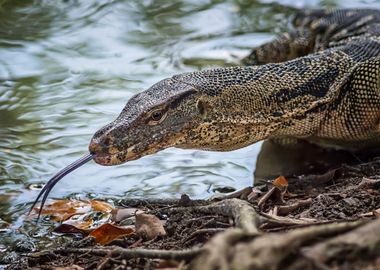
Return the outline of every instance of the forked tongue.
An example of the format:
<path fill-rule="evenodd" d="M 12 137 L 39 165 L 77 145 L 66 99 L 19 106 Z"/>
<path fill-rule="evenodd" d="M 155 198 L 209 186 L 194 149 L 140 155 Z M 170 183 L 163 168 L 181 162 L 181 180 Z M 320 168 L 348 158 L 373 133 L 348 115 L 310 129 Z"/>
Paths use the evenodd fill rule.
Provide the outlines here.
<path fill-rule="evenodd" d="M 88 154 L 72 163 L 60 171 L 50 179 L 42 189 L 31 207 L 28 213 L 28 215 L 30 214 L 41 197 L 43 198 L 39 207 L 37 221 L 38 221 L 42 212 L 43 207 L 49 194 L 55 185 L 65 176 L 76 169 L 93 159 L 94 155 L 92 154 Z"/>

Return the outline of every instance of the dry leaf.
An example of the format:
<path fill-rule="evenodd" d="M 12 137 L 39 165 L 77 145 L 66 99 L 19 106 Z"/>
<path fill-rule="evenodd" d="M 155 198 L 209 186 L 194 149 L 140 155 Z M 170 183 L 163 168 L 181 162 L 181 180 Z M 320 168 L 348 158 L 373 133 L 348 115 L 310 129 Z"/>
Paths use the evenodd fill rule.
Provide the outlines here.
<path fill-rule="evenodd" d="M 119 227 L 108 223 L 100 226 L 90 233 L 89 235 L 95 237 L 97 243 L 104 245 L 105 245 L 109 243 L 118 238 L 125 236 L 133 235 L 134 231 L 131 227 Z"/>
<path fill-rule="evenodd" d="M 135 215 L 138 210 L 137 208 L 123 208 L 121 209 L 113 209 L 111 213 L 112 215 L 111 220 L 114 222 L 119 222 L 130 217 L 136 216 Z"/>
<path fill-rule="evenodd" d="M 288 187 L 289 184 L 287 179 L 283 176 L 281 176 L 277 177 L 273 182 L 273 185 L 280 188 L 284 188 Z"/>
<path fill-rule="evenodd" d="M 162 223 L 156 216 L 148 214 L 142 213 L 136 213 L 136 221 L 135 225 L 136 229 L 136 233 L 141 237 L 147 240 L 149 240 L 153 239 L 158 236 L 162 236 L 166 235 L 166 232 L 162 224 Z"/>
<path fill-rule="evenodd" d="M 316 175 L 312 182 L 312 185 L 315 186 L 319 186 L 324 184 L 332 180 L 338 176 L 341 172 L 341 168 L 336 168 L 338 169 L 333 169 L 328 171 L 325 173 L 320 175 Z"/>

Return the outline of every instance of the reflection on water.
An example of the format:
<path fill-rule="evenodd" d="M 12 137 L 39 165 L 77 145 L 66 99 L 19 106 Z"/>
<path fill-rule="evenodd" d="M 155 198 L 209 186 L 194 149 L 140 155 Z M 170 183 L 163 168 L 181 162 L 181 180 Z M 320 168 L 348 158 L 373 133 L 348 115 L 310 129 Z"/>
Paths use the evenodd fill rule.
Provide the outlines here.
<path fill-rule="evenodd" d="M 9 244 L 28 235 L 36 237 L 53 237 L 47 233 L 49 223 L 36 226 L 28 222 L 23 223 L 23 214 L 39 191 L 29 188 L 31 184 L 43 183 L 54 173 L 85 153 L 90 139 L 96 130 L 116 117 L 127 100 L 134 94 L 146 88 L 157 81 L 174 74 L 203 68 L 236 64 L 238 57 L 248 53 L 250 48 L 271 39 L 275 33 L 283 31 L 289 16 L 296 8 L 326 6 L 365 6 L 380 7 L 375 1 L 338 1 L 280 1 L 222 0 L 172 1 L 112 1 L 102 0 L 90 1 L 68 0 L 47 1 L 41 0 L 1 0 L 0 6 L 0 251 L 13 248 Z M 54 190 L 52 197 L 72 196 L 77 197 L 118 198 L 125 196 L 177 196 L 182 193 L 187 193 L 194 197 L 205 197 L 216 188 L 222 186 L 232 186 L 239 188 L 252 184 L 256 160 L 261 143 L 234 152 L 220 153 L 172 149 L 117 167 L 102 167 L 93 163 L 88 164 L 65 178 Z M 258 164 L 257 172 L 266 167 L 273 159 L 267 156 L 262 163 Z M 2 220 L 11 223 L 10 229 L 1 230 Z"/>

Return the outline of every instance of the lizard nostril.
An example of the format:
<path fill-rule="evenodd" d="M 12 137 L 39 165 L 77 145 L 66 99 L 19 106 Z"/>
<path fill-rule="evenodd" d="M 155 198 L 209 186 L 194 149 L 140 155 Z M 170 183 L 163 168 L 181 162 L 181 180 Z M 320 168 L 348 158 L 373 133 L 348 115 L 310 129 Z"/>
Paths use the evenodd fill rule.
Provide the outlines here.
<path fill-rule="evenodd" d="M 101 147 L 98 143 L 93 140 L 90 143 L 89 147 L 89 151 L 92 155 L 93 154 L 100 152 L 102 148 Z"/>
<path fill-rule="evenodd" d="M 110 144 L 110 138 L 108 137 L 106 137 L 103 141 L 104 146 L 109 146 Z"/>
<path fill-rule="evenodd" d="M 100 138 L 94 139 L 92 139 L 91 143 L 90 141 L 89 150 L 92 155 L 93 154 L 103 152 L 107 152 L 107 150 L 112 143 L 112 140 L 108 137 L 103 138 L 105 139 L 98 139 Z"/>

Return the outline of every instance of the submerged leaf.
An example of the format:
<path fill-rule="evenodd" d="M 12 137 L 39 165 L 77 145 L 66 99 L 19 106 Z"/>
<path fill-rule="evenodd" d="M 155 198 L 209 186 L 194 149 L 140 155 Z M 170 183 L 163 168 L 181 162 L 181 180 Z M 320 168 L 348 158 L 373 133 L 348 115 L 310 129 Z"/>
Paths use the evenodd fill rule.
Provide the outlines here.
<path fill-rule="evenodd" d="M 92 211 L 96 211 L 105 213 L 109 213 L 114 209 L 111 205 L 107 203 L 102 201 L 90 200 L 86 201 L 67 199 L 60 200 L 56 200 L 49 204 L 44 207 L 41 212 L 42 215 L 51 215 L 55 221 L 61 222 L 67 220 L 75 215 L 80 215 L 88 213 Z M 34 210 L 38 213 L 39 209 L 34 207 Z"/>

